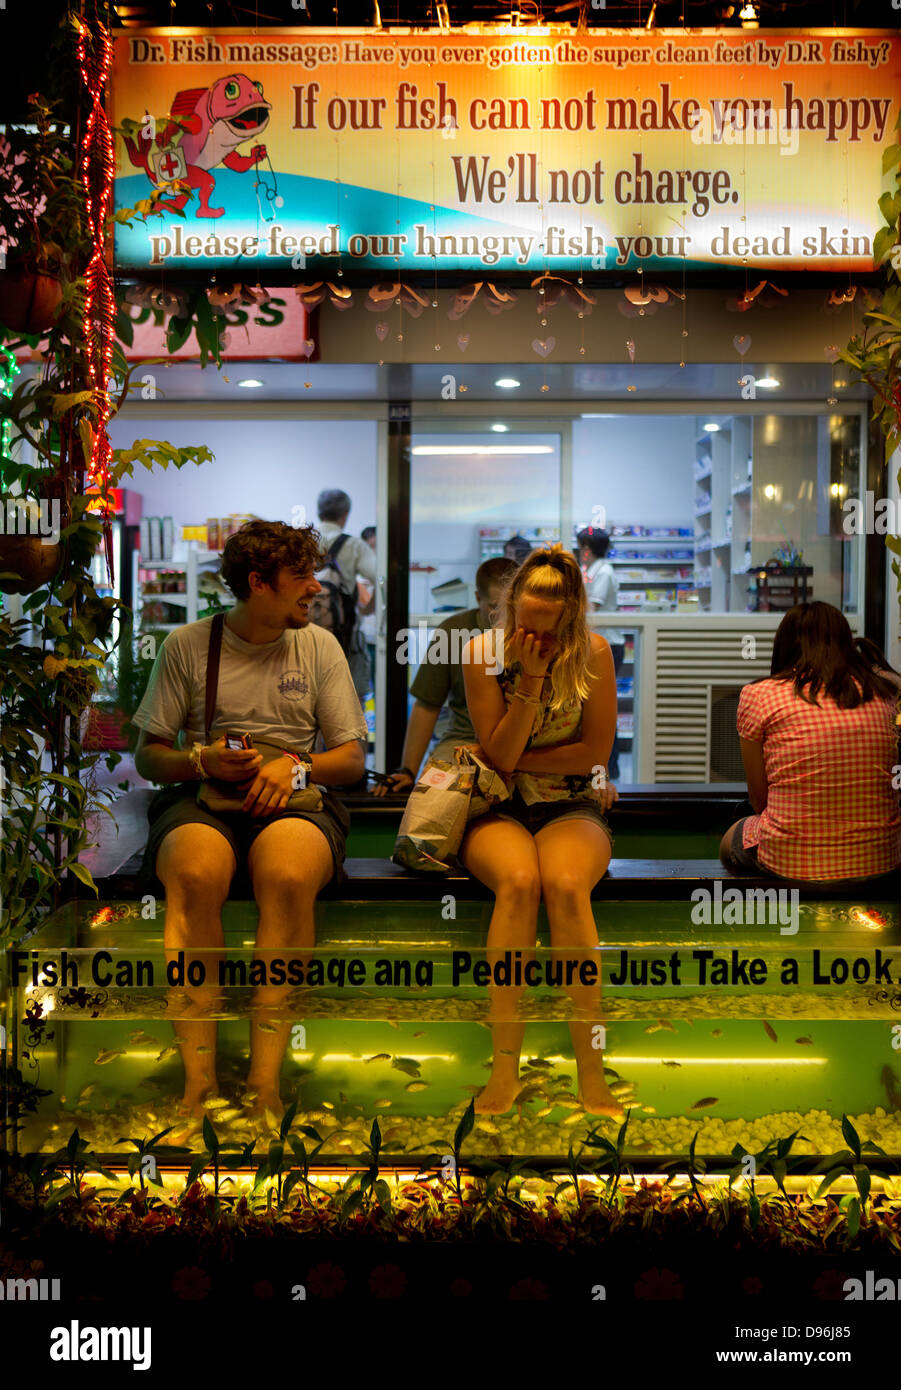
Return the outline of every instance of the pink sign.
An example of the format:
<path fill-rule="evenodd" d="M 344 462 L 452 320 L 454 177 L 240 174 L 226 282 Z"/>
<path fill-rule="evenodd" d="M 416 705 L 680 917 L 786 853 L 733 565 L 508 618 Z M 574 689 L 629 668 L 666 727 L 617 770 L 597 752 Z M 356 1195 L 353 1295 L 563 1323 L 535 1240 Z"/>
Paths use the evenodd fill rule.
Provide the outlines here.
<path fill-rule="evenodd" d="M 258 296 L 268 295 L 262 303 L 248 303 L 241 299 L 215 307 L 224 318 L 222 360 L 251 360 L 273 358 L 296 361 L 315 360 L 318 356 L 318 344 L 311 335 L 309 314 L 290 287 L 251 291 Z M 166 340 L 168 313 L 178 313 L 176 288 L 169 292 L 165 313 L 161 303 L 167 292 L 148 290 L 145 304 L 125 303 L 124 310 L 134 324 L 134 343 L 125 348 L 126 358 L 132 361 L 160 357 L 183 360 L 198 358 L 199 350 L 194 333 L 174 352 L 168 352 Z"/>

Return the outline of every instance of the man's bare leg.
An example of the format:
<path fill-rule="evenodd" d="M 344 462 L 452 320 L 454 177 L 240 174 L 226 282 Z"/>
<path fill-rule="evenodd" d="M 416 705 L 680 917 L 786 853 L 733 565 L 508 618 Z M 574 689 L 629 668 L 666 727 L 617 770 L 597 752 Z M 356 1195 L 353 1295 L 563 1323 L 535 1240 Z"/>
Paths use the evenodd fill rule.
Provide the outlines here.
<path fill-rule="evenodd" d="M 167 963 L 183 949 L 186 962 L 198 952 L 224 947 L 221 913 L 237 864 L 228 840 L 217 830 L 206 824 L 190 824 L 176 827 L 166 835 L 157 854 L 156 871 L 166 890 L 166 910 L 164 936 Z M 216 1021 L 192 1022 L 179 1018 L 175 1030 L 185 1040 L 180 1046 L 185 1072 L 184 1110 L 197 1117 L 203 1116 L 203 1099 L 216 1090 Z M 220 994 L 215 983 L 196 987 L 185 984 L 183 990 L 200 1013 Z"/>
<path fill-rule="evenodd" d="M 537 930 L 537 914 L 540 901 L 540 876 L 535 841 L 526 829 L 515 821 L 490 815 L 475 822 L 466 834 L 461 850 L 461 859 L 467 869 L 495 894 L 495 903 L 488 932 L 487 957 L 491 963 L 498 961 L 506 950 L 526 949 L 535 945 Z M 522 990 L 511 985 L 491 989 L 493 1060 L 488 1082 L 474 1103 L 478 1113 L 499 1114 L 510 1109 L 520 1089 L 519 1068 L 525 1025 L 514 1020 L 515 1009 Z"/>
<path fill-rule="evenodd" d="M 315 903 L 317 894 L 331 879 L 334 869 L 331 850 L 324 834 L 311 822 L 296 818 L 282 818 L 265 827 L 254 842 L 247 857 L 260 917 L 256 938 L 257 956 L 266 961 L 275 949 L 279 955 L 312 947 L 315 943 Z M 290 986 L 266 986 L 254 992 L 254 1014 L 251 1024 L 251 1061 L 247 1088 L 256 1093 L 254 1109 L 262 1115 L 268 1109 L 278 1116 L 282 1110 L 278 1077 L 293 1022 L 279 1017 Z"/>

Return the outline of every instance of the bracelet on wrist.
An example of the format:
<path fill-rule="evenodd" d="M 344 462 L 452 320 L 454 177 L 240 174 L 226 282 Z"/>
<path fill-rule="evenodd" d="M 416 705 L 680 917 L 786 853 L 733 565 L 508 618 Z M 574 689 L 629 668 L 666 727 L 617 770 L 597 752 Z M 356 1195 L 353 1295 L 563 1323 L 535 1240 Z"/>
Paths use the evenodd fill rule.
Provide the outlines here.
<path fill-rule="evenodd" d="M 205 780 L 208 775 L 202 761 L 202 753 L 205 747 L 197 740 L 189 752 L 189 759 L 192 770 L 198 780 Z"/>

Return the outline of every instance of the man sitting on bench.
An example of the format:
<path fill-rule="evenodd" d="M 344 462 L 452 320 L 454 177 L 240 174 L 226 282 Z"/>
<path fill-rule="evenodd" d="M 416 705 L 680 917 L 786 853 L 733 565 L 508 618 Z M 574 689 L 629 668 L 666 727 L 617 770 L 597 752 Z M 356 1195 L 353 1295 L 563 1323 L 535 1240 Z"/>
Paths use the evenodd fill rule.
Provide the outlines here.
<path fill-rule="evenodd" d="M 314 904 L 318 893 L 334 877 L 341 881 L 349 814 L 327 787 L 353 784 L 363 775 L 366 726 L 344 654 L 333 635 L 307 620 L 309 601 L 322 590 L 313 573 L 321 564 L 320 537 L 311 525 L 294 528 L 281 522 L 251 521 L 226 543 L 220 572 L 238 601 L 224 618 L 218 685 L 209 690 L 206 678 L 214 619 L 206 618 L 174 630 L 163 643 L 134 722 L 142 730 L 135 757 L 136 769 L 149 781 L 172 784 L 154 796 L 148 811 L 150 828 L 144 867 L 162 880 L 166 895 L 165 944 L 167 957 L 224 947 L 221 911 L 237 868 L 246 863 L 259 911 L 257 948 L 282 948 L 290 955 L 314 945 Z M 262 1022 L 253 1020 L 248 1088 L 256 1113 L 281 1113 L 278 1076 L 292 1022 Z M 185 1073 L 184 1108 L 197 1118 L 216 1087 L 216 1022 L 183 1020 L 177 1024 Z M 238 810 L 213 812 L 197 801 L 198 782 L 207 779 L 238 786 L 247 793 Z M 286 810 L 289 799 L 305 783 L 321 787 L 322 809 Z M 228 748 L 225 733 L 249 733 L 254 740 L 277 746 L 267 762 L 254 748 Z M 190 991 L 195 1016 L 203 1014 L 215 989 Z M 310 753 L 321 730 L 327 751 Z M 256 997 L 272 998 L 271 988 Z"/>

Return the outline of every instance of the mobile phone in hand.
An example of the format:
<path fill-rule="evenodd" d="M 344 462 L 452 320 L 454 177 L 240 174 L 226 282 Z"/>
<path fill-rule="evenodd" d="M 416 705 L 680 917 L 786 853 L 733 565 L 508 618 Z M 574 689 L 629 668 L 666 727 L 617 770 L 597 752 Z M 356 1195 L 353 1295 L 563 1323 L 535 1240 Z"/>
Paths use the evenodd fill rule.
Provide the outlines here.
<path fill-rule="evenodd" d="M 252 735 L 248 733 L 241 734 L 232 732 L 227 732 L 225 736 L 226 749 L 237 750 L 249 749 L 253 747 L 253 742 Z"/>

